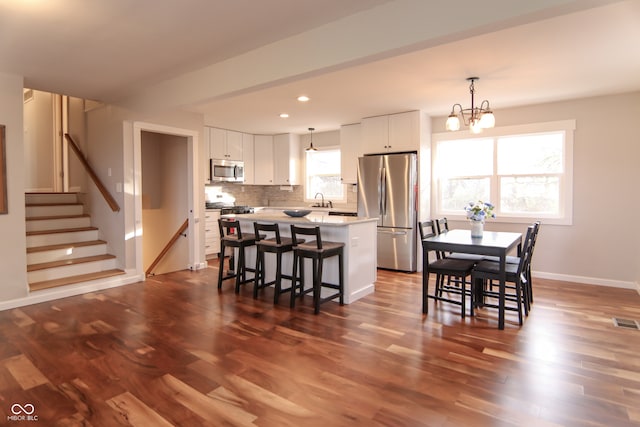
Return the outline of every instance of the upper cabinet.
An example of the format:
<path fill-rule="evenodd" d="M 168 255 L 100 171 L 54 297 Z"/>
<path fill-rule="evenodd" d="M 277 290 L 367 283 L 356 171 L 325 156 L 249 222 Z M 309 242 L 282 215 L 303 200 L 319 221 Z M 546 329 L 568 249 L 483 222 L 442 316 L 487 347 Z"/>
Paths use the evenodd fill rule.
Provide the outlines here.
<path fill-rule="evenodd" d="M 274 170 L 274 184 L 279 185 L 297 185 L 301 184 L 300 169 L 301 160 L 300 159 L 300 139 L 299 135 L 291 134 L 281 134 L 274 136 L 273 143 L 274 149 L 273 154 L 274 160 L 273 164 Z"/>
<path fill-rule="evenodd" d="M 274 147 L 273 136 L 265 135 L 254 135 L 254 158 L 259 160 L 254 162 L 254 184 L 261 185 L 274 185 Z"/>
<path fill-rule="evenodd" d="M 343 184 L 353 184 L 357 183 L 357 176 L 358 158 L 363 154 L 361 144 L 362 139 L 361 132 L 361 124 L 357 123 L 358 124 L 343 125 L 340 129 L 340 144 L 341 166 L 341 180 Z"/>
<path fill-rule="evenodd" d="M 228 160 L 243 160 L 243 137 L 241 132 L 233 131 L 210 127 L 211 128 L 206 128 L 209 132 L 209 152 L 210 158 Z"/>
<path fill-rule="evenodd" d="M 361 136 L 362 138 L 362 149 L 364 154 L 395 152 L 416 151 L 420 148 L 420 122 L 419 111 L 411 111 L 409 112 L 366 118 L 362 120 Z"/>
<path fill-rule="evenodd" d="M 243 133 L 242 136 L 242 159 L 244 163 L 244 177 L 245 179 L 244 184 L 255 184 L 254 161 L 254 135 Z"/>

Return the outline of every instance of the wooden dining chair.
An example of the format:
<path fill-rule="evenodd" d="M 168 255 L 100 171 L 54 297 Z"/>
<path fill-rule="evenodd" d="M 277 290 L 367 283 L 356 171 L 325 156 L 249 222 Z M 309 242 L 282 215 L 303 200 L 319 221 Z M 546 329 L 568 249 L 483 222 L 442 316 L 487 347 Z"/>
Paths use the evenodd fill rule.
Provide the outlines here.
<path fill-rule="evenodd" d="M 533 226 L 529 226 L 527 232 L 518 264 L 505 263 L 506 282 L 505 287 L 505 302 L 513 302 L 514 306 L 505 304 L 504 310 L 517 311 L 519 324 L 523 325 L 523 314 L 528 315 L 530 308 L 528 281 L 526 276 L 526 272 L 529 267 L 531 258 L 531 253 Z M 495 261 L 485 260 L 476 264 L 472 272 L 472 283 L 479 283 L 481 287 L 479 294 L 483 297 L 482 307 L 499 308 L 499 305 L 491 302 L 500 297 L 499 293 L 491 283 L 500 280 L 500 263 Z"/>
<path fill-rule="evenodd" d="M 421 239 L 423 242 L 423 275 L 433 273 L 436 275 L 436 284 L 433 295 L 430 295 L 428 291 L 428 277 L 423 278 L 423 312 L 427 313 L 428 309 L 427 299 L 431 298 L 435 300 L 456 304 L 461 306 L 461 317 L 465 319 L 467 296 L 469 299 L 470 316 L 474 316 L 474 299 L 472 282 L 465 280 L 470 276 L 476 261 L 470 260 L 449 258 L 444 255 L 442 251 L 431 251 L 435 253 L 435 260 L 429 262 L 429 254 L 423 240 L 436 236 L 436 226 L 432 220 L 419 222 L 419 230 Z M 453 299 L 452 295 L 459 295 L 460 299 Z"/>

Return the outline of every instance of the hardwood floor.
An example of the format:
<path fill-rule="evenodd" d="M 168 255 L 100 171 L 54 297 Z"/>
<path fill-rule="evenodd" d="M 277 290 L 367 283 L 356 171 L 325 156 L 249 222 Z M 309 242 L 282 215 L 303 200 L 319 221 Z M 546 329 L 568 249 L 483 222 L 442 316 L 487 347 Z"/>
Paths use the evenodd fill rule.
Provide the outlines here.
<path fill-rule="evenodd" d="M 320 315 L 313 316 L 310 296 L 291 311 L 285 301 L 274 308 L 270 288 L 254 301 L 250 285 L 235 296 L 231 280 L 218 292 L 216 268 L 194 272 L 179 272 L 150 278 L 144 283 L 0 312 L 0 425 L 87 426 L 419 426 L 640 426 L 640 331 L 613 327 L 612 316 L 640 320 L 640 296 L 634 291 L 535 279 L 534 306 L 523 327 L 518 327 L 516 313 L 507 313 L 506 330 L 498 331 L 496 311 L 479 309 L 475 318 L 460 319 L 458 306 L 430 301 L 429 315 L 421 315 L 421 275 L 379 271 L 375 293 L 351 305 L 323 304 Z M 20 418 L 37 417 L 38 424 L 21 424 Z"/>

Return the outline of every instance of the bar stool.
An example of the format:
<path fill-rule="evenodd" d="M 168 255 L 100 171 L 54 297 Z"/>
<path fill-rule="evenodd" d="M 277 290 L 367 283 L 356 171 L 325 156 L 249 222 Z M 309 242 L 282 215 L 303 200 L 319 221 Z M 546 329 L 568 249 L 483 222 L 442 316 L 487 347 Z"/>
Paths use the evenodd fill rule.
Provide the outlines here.
<path fill-rule="evenodd" d="M 218 289 L 221 289 L 223 281 L 231 278 L 235 278 L 235 293 L 239 293 L 240 285 L 250 282 L 255 281 L 255 269 L 246 267 L 245 262 L 245 248 L 256 245 L 256 237 L 254 234 L 242 233 L 239 221 L 234 219 L 226 218 L 220 218 L 218 221 L 220 233 L 221 241 L 218 284 Z M 225 251 L 228 246 L 232 249 L 229 262 L 229 274 L 224 277 L 224 265 Z M 237 265 L 234 272 L 234 264 L 233 260 L 234 256 L 234 248 L 238 249 L 238 256 Z M 246 271 L 254 272 L 254 277 L 250 279 L 246 278 Z"/>
<path fill-rule="evenodd" d="M 281 237 L 278 224 L 260 224 L 254 221 L 254 228 L 256 239 L 256 245 L 257 249 L 256 260 L 255 275 L 256 279 L 254 287 L 254 298 L 258 297 L 258 290 L 274 284 L 274 304 L 277 304 L 280 294 L 285 292 L 292 291 L 294 280 L 293 275 L 287 275 L 282 273 L 282 254 L 293 250 L 293 239 L 288 237 Z M 276 254 L 276 272 L 275 279 L 265 284 L 265 253 L 272 253 Z M 290 288 L 282 289 L 282 278 L 290 280 L 292 284 Z M 269 233 L 273 233 L 274 237 L 266 238 L 266 234 L 259 234 L 262 232 Z M 305 241 L 298 240 L 299 244 Z"/>
<path fill-rule="evenodd" d="M 319 227 L 307 228 L 309 227 L 298 227 L 292 224 L 291 227 L 291 234 L 293 241 L 294 258 L 293 265 L 293 278 L 291 296 L 291 307 L 295 307 L 295 296 L 302 296 L 310 291 L 313 292 L 314 314 L 318 314 L 319 310 L 320 304 L 334 299 L 338 297 L 340 305 L 344 305 L 344 268 L 343 264 L 344 252 L 344 243 L 336 242 L 322 241 Z M 339 284 L 333 284 L 322 281 L 323 267 L 323 260 L 334 256 L 338 256 L 339 276 Z M 312 259 L 313 265 L 313 287 L 309 290 L 305 291 L 304 286 L 304 281 L 303 266 L 305 257 Z M 316 237 L 314 242 L 302 243 L 297 235 L 304 235 Z M 322 299 L 321 294 L 322 288 L 329 288 L 338 291 Z M 300 276 L 298 279 L 297 272 L 298 262 L 300 266 Z M 299 293 L 295 292 L 299 287 Z"/>

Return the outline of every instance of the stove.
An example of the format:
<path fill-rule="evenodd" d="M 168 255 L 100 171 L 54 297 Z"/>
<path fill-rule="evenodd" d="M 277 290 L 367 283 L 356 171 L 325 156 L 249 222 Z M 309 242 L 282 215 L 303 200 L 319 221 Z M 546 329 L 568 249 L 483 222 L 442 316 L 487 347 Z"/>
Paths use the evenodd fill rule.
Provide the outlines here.
<path fill-rule="evenodd" d="M 254 209 L 252 207 L 246 206 L 231 206 L 229 207 L 225 207 L 221 208 L 221 213 L 222 215 L 229 214 L 247 214 L 254 213 Z"/>

